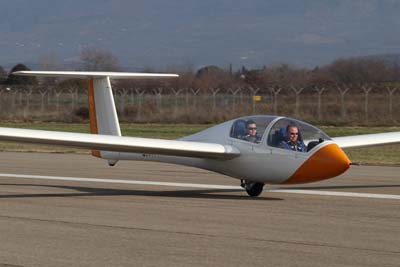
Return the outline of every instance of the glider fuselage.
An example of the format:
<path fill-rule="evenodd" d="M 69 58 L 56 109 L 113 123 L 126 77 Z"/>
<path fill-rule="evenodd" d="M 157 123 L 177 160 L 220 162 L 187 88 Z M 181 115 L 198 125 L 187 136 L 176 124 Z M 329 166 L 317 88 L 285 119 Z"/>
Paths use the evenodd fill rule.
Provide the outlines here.
<path fill-rule="evenodd" d="M 185 157 L 169 156 L 153 154 L 125 153 L 103 153 L 103 157 L 112 160 L 134 160 L 153 161 L 180 164 L 204 169 L 227 175 L 235 178 L 248 180 L 256 182 L 272 184 L 291 183 L 306 183 L 330 178 L 339 175 L 348 169 L 350 165 L 350 161 L 344 153 L 335 143 L 330 140 L 325 140 L 317 145 L 307 152 L 301 152 L 284 149 L 268 144 L 268 140 L 271 136 L 274 125 L 283 120 L 294 121 L 295 120 L 282 117 L 264 116 L 251 116 L 225 122 L 195 134 L 181 138 L 180 140 L 220 144 L 232 147 L 240 151 L 240 156 L 229 160 L 212 159 Z M 264 132 L 259 142 L 250 142 L 237 138 L 231 136 L 233 124 L 238 120 L 244 120 L 257 118 L 259 122 L 265 118 L 267 123 L 264 128 Z M 301 125 L 303 122 L 295 121 Z"/>

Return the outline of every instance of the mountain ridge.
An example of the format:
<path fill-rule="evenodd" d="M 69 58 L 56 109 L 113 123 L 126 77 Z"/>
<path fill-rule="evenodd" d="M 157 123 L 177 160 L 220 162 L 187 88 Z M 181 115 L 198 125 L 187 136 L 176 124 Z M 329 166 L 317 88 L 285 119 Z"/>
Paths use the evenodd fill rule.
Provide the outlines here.
<path fill-rule="evenodd" d="M 61 65 L 78 60 L 81 50 L 90 47 L 106 49 L 116 55 L 123 66 L 132 66 L 132 68 L 165 68 L 172 65 L 216 65 L 225 66 L 232 63 L 236 69 L 243 65 L 254 67 L 271 64 L 286 63 L 309 67 L 326 64 L 337 58 L 399 53 L 400 19 L 396 16 L 400 9 L 400 1 L 375 1 L 371 0 L 357 1 L 340 1 L 333 3 L 329 1 L 270 1 L 250 0 L 246 2 L 234 2 L 226 0 L 213 1 L 209 0 L 198 1 L 188 0 L 184 2 L 173 0 L 167 2 L 159 0 L 141 2 L 122 0 L 51 1 L 47 0 L 30 1 L 26 0 L 4 2 L 0 14 L 0 34 L 7 37 L 0 39 L 0 66 L 6 62 L 40 62 L 41 58 L 54 54 Z"/>

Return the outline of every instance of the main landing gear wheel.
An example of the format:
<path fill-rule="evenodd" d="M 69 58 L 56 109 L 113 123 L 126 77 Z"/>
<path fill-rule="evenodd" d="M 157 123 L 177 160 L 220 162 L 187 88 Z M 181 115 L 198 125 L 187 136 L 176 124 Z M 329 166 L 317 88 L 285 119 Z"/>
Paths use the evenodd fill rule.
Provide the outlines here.
<path fill-rule="evenodd" d="M 264 184 L 262 183 L 253 182 L 245 180 L 241 180 L 241 185 L 246 191 L 248 195 L 252 197 L 256 197 L 260 195 L 261 194 L 263 190 Z"/>

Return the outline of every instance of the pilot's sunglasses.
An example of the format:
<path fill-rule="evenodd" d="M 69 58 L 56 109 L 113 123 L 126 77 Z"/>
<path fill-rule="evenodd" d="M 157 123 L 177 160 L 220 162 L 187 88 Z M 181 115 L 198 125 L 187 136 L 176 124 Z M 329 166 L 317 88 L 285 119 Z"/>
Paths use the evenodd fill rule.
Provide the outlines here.
<path fill-rule="evenodd" d="M 258 128 L 255 127 L 253 128 L 248 128 L 248 130 L 256 130 Z"/>
<path fill-rule="evenodd" d="M 290 135 L 298 135 L 298 133 L 290 133 Z"/>

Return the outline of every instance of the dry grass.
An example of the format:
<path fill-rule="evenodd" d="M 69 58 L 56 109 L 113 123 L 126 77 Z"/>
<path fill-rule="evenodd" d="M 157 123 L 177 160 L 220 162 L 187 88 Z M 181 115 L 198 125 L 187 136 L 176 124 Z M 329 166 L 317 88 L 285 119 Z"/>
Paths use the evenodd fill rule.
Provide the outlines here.
<path fill-rule="evenodd" d="M 399 93 L 394 94 L 392 100 L 393 105 L 390 112 L 388 94 L 385 90 L 377 88 L 373 90 L 369 96 L 368 114 L 365 109 L 365 95 L 358 90 L 351 90 L 344 96 L 344 106 L 342 106 L 339 92 L 332 87 L 324 91 L 321 98 L 321 110 L 318 110 L 318 96 L 314 91 L 306 90 L 300 95 L 298 110 L 296 110 L 296 98 L 291 90 L 285 89 L 276 98 L 277 110 L 274 109 L 274 100 L 266 89 L 261 95 L 261 102 L 253 103 L 251 95 L 245 90 L 240 94 L 234 95 L 230 94 L 204 95 L 181 94 L 177 96 L 170 94 L 164 94 L 159 98 L 153 94 L 146 94 L 139 98 L 136 94 L 123 97 L 117 94 L 115 98 L 120 120 L 124 122 L 155 123 L 216 123 L 244 115 L 253 114 L 276 114 L 294 117 L 319 125 L 353 126 L 381 126 L 400 125 L 400 97 Z M 0 99 L 0 119 L 12 121 L 48 121 L 71 122 L 83 122 L 88 114 L 82 111 L 87 108 L 87 102 L 86 95 L 80 93 L 73 103 L 69 94 L 63 94 L 57 102 L 53 94 L 42 105 L 40 95 L 33 94 L 28 103 L 26 94 L 19 95 L 3 94 Z"/>

